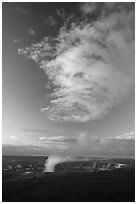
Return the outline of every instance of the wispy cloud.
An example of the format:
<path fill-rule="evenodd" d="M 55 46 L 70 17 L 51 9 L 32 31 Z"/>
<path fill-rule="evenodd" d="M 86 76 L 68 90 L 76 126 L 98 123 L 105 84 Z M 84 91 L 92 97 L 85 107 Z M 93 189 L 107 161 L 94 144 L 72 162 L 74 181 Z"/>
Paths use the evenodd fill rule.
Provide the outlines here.
<path fill-rule="evenodd" d="M 69 143 L 67 144 L 72 143 L 76 143 L 76 136 L 40 136 L 39 138 L 40 140 L 44 140 L 46 142 L 58 142 L 61 143 L 59 142 Z"/>
<path fill-rule="evenodd" d="M 19 146 L 15 145 L 3 145 L 2 151 L 3 155 L 27 155 L 25 156 L 32 155 L 42 155 L 40 156 L 46 155 L 47 151 L 46 152 L 45 147 L 32 146 L 28 145 L 17 145 Z"/>
<path fill-rule="evenodd" d="M 64 7 L 59 8 L 61 9 L 57 8 L 56 9 L 56 13 L 60 18 L 61 16 L 61 20 L 62 18 L 65 23 L 66 19 L 66 13 Z"/>
<path fill-rule="evenodd" d="M 32 28 L 29 28 L 28 30 L 28 34 L 33 36 L 36 35 L 36 31 Z"/>
<path fill-rule="evenodd" d="M 49 16 L 45 18 L 45 24 L 47 24 L 51 26 L 54 26 L 58 24 L 58 21 L 55 20 L 53 16 Z"/>
<path fill-rule="evenodd" d="M 133 131 L 134 132 L 130 132 L 124 133 L 120 135 L 113 137 L 109 137 L 105 139 L 108 139 L 121 140 L 135 140 L 135 132 Z"/>
<path fill-rule="evenodd" d="M 125 156 L 127 155 L 134 156 L 135 152 L 135 137 L 134 132 L 125 133 L 121 135 L 113 137 L 103 137 L 103 138 L 93 134 L 90 135 L 83 132 L 79 134 L 77 138 L 77 144 L 72 152 L 74 153 L 74 152 L 78 154 L 81 153 L 84 155 L 84 154 L 95 155 L 104 155 L 108 156 L 112 155 L 119 156 Z"/>
<path fill-rule="evenodd" d="M 94 2 L 85 2 L 87 3 L 82 3 L 80 6 L 80 10 L 83 14 L 88 15 L 86 14 L 91 14 L 96 11 L 97 7 L 98 9 L 98 4 Z"/>
<path fill-rule="evenodd" d="M 103 4 L 97 3 L 88 3 L 88 5 L 83 3 L 79 10 L 84 14 L 82 20 L 73 20 L 73 23 L 65 22 L 58 35 L 56 38 L 44 38 L 40 43 L 34 44 L 25 49 L 19 49 L 19 53 L 24 55 L 34 60 L 45 72 L 55 87 L 54 91 L 51 95 L 52 98 L 50 106 L 44 109 L 49 115 L 52 120 L 77 121 L 86 122 L 84 121 L 95 120 L 102 117 L 106 114 L 118 103 L 129 94 L 131 89 L 134 84 L 134 14 L 134 3 L 117 3 L 113 4 L 107 3 Z M 98 10 L 98 18 L 95 20 L 92 15 L 92 13 Z"/>
<path fill-rule="evenodd" d="M 28 15 L 29 13 L 28 9 L 20 6 L 17 6 L 15 9 L 16 11 L 24 15 Z"/>

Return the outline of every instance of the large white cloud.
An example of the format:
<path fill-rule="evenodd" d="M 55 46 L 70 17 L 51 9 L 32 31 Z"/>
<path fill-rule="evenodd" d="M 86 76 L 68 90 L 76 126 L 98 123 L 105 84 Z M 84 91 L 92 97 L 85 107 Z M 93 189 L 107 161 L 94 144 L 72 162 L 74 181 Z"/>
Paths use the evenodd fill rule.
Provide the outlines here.
<path fill-rule="evenodd" d="M 87 8 L 87 4 L 82 4 L 80 8 L 83 16 L 83 20 L 75 21 L 67 26 L 67 23 L 61 28 L 57 37 L 52 39 L 50 38 L 46 38 L 39 43 L 31 45 L 29 48 L 21 49 L 20 48 L 19 53 L 23 54 L 37 62 L 44 71 L 55 86 L 54 93 L 51 94 L 52 98 L 50 106 L 43 109 L 48 112 L 50 117 L 52 120 L 79 121 L 83 122 L 85 121 L 94 120 L 102 117 L 114 106 L 119 102 L 121 102 L 124 97 L 127 96 L 134 84 L 134 7 L 132 4 L 120 3 L 122 4 L 117 3 L 113 4 L 109 3 L 104 4 L 94 3 L 96 4 L 89 3 Z M 98 11 L 98 18 L 95 20 L 91 14 Z"/>
<path fill-rule="evenodd" d="M 135 133 L 133 132 L 128 132 L 112 137 L 103 137 L 101 138 L 96 135 L 92 134 L 93 133 L 89 134 L 83 132 L 79 134 L 77 138 L 77 142 L 75 148 L 71 151 L 77 154 L 87 155 L 98 156 L 102 155 L 103 156 L 134 156 L 135 148 Z"/>

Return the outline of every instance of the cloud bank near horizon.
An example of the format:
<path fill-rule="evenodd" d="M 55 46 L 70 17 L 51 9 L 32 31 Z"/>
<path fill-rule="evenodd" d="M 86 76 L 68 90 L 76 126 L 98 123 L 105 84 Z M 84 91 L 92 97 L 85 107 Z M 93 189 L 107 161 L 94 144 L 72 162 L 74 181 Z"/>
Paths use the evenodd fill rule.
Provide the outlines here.
<path fill-rule="evenodd" d="M 129 156 L 133 157 L 134 156 L 135 148 L 135 133 L 136 132 L 133 131 L 129 132 L 124 132 L 118 135 L 111 137 L 100 137 L 100 136 L 93 133 L 85 132 L 80 132 L 79 134 L 71 136 L 47 136 L 43 134 L 39 135 L 33 135 L 30 137 L 26 135 L 27 140 L 28 142 L 27 146 L 30 152 L 34 154 L 34 153 L 38 153 L 40 149 L 46 154 L 50 156 L 54 155 L 63 156 L 70 156 L 70 157 L 82 155 L 85 156 L 120 156 Z M 23 136 L 11 135 L 8 140 L 8 141 L 4 143 L 3 148 L 3 152 L 7 152 L 14 151 L 15 153 L 19 146 L 25 149 L 26 147 Z M 23 152 L 23 149 L 20 150 Z"/>
<path fill-rule="evenodd" d="M 134 46 L 135 42 L 134 35 L 134 3 L 84 3 L 79 5 L 79 11 L 81 16 L 80 20 L 74 17 L 70 17 L 71 21 L 67 20 L 61 28 L 60 28 L 58 36 L 54 38 L 46 37 L 40 42 L 32 45 L 23 49 L 18 49 L 18 53 L 23 55 L 33 60 L 44 70 L 54 87 L 54 92 L 50 94 L 50 106 L 42 109 L 48 113 L 51 120 L 70 121 L 77 121 L 84 122 L 101 118 L 109 112 L 115 105 L 123 100 L 130 92 L 134 85 L 134 74 L 135 62 Z M 97 17 L 94 16 L 98 13 Z"/>

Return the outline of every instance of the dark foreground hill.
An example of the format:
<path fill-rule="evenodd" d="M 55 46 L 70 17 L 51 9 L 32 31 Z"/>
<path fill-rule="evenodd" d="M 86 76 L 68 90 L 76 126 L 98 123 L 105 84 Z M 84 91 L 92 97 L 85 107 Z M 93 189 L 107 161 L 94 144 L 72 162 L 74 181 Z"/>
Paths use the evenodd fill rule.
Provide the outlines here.
<path fill-rule="evenodd" d="M 50 201 L 55 202 L 71 202 L 75 201 L 80 202 L 108 202 L 106 201 L 113 202 L 135 202 L 135 173 L 134 168 L 130 167 L 131 168 L 127 168 L 110 171 L 104 171 L 89 173 L 68 173 L 60 175 L 54 174 L 44 175 L 43 177 L 35 178 L 21 179 L 14 181 L 10 181 L 6 183 L 3 183 L 3 201 L 10 202 L 16 201 L 21 202 L 46 202 Z"/>

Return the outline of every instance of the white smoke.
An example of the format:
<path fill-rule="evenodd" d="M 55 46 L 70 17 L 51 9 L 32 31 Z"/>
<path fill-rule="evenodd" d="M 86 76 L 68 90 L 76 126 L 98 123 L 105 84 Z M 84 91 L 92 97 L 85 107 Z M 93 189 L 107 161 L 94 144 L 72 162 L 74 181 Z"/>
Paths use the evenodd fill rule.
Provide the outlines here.
<path fill-rule="evenodd" d="M 55 156 L 49 156 L 45 164 L 45 168 L 44 172 L 54 172 L 55 168 L 56 165 L 60 163 L 62 163 L 68 161 L 72 161 L 72 158 L 71 157 L 67 157 Z"/>
<path fill-rule="evenodd" d="M 51 155 L 53 156 L 49 156 L 45 163 L 45 167 L 44 172 L 54 172 L 55 168 L 55 167 L 57 164 L 71 161 L 91 161 L 91 158 L 89 157 L 83 156 L 85 157 L 72 156 L 74 157 L 70 156 L 72 157 L 57 155 L 59 156 Z"/>

